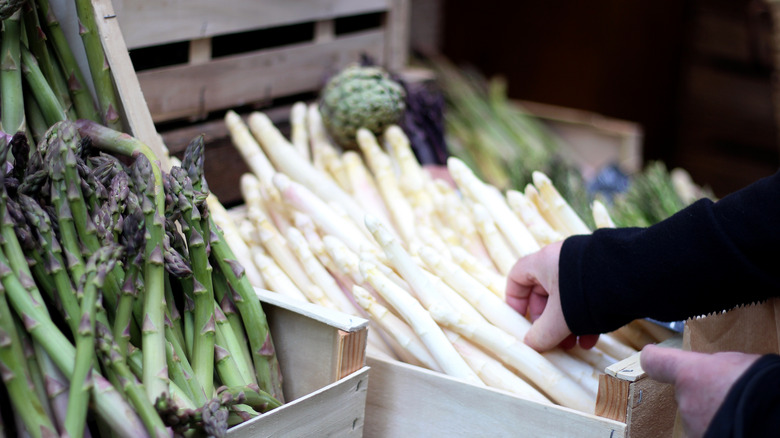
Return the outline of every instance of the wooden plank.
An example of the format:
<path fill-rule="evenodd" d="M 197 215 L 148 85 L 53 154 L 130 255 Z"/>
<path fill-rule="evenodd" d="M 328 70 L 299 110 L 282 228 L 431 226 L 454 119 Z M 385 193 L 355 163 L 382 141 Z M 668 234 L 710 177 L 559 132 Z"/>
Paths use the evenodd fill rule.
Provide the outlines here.
<path fill-rule="evenodd" d="M 114 0 L 114 6 L 129 49 L 158 45 L 162 44 L 265 28 L 375 12 L 387 11 L 390 6 L 390 0 L 300 0 L 296 1 L 278 0 L 253 1 L 249 0 Z"/>
<path fill-rule="evenodd" d="M 155 123 L 193 115 L 201 108 L 208 112 L 265 100 L 319 89 L 327 75 L 337 71 L 349 63 L 359 61 L 361 53 L 367 53 L 380 63 L 384 63 L 383 49 L 385 40 L 384 32 L 372 30 L 353 34 L 320 44 L 302 44 L 217 59 L 203 65 L 183 65 L 139 72 L 137 76 Z"/>
<path fill-rule="evenodd" d="M 351 375 L 249 421 L 241 424 L 229 430 L 227 436 L 231 438 L 279 437 L 315 437 L 319 436 L 362 437 L 365 420 L 365 406 L 369 377 L 369 367 L 364 367 Z"/>
<path fill-rule="evenodd" d="M 481 386 L 469 384 L 442 374 L 403 363 L 368 356 L 367 363 L 371 368 L 371 383 L 368 388 L 364 433 L 366 437 L 406 436 L 434 436 L 441 437 L 464 436 L 517 436 L 556 437 L 567 436 L 616 438 L 625 436 L 626 424 L 616 421 L 554 405 L 546 405 L 525 400 L 507 392 Z"/>
<path fill-rule="evenodd" d="M 410 12 L 410 0 L 391 0 L 391 7 L 385 18 L 385 24 L 387 35 L 387 41 L 385 52 L 386 66 L 392 71 L 400 71 L 407 63 L 409 52 Z"/>
<path fill-rule="evenodd" d="M 93 0 L 92 4 L 95 12 L 98 31 L 121 103 L 120 114 L 130 133 L 151 148 L 157 156 L 163 169 L 170 168 L 168 152 L 156 130 L 137 77 L 135 73 L 120 29 L 110 0 Z"/>
<path fill-rule="evenodd" d="M 256 288 L 257 296 L 265 303 L 276 307 L 273 312 L 267 312 L 270 330 L 273 336 L 280 364 L 285 364 L 289 367 L 294 366 L 293 376 L 306 375 L 306 379 L 284 379 L 283 388 L 286 400 L 291 401 L 313 392 L 339 379 L 347 368 L 361 368 L 365 362 L 365 334 L 368 324 L 367 320 L 315 305 L 311 303 L 297 301 L 276 293 Z M 344 336 L 344 333 L 354 333 L 354 336 Z M 360 352 L 361 338 L 363 349 Z"/>
<path fill-rule="evenodd" d="M 599 377 L 599 384 L 595 412 L 596 415 L 625 423 L 627 415 L 629 394 L 630 394 L 630 382 L 609 375 L 601 374 Z"/>
<path fill-rule="evenodd" d="M 644 378 L 630 384 L 630 394 L 628 400 L 628 406 L 626 422 L 628 427 L 627 436 L 631 438 L 645 438 L 667 436 L 671 436 L 675 423 L 675 418 L 677 411 L 673 385 L 660 383 L 649 378 Z"/>

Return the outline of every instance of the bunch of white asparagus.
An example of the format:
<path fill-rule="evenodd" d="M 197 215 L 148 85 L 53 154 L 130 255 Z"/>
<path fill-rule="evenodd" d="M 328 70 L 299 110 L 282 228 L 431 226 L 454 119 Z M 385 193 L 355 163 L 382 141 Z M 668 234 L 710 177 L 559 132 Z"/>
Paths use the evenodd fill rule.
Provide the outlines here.
<path fill-rule="evenodd" d="M 213 198 L 209 208 L 254 286 L 370 319 L 367 354 L 398 360 L 439 371 L 471 383 L 492 386 L 541 403 L 555 403 L 586 412 L 594 411 L 599 372 L 636 351 L 613 336 L 602 336 L 595 349 L 554 350 L 541 355 L 521 342 L 531 323 L 503 301 L 507 273 L 517 259 L 568 235 L 591 232 L 543 174 L 537 173 L 525 192 L 510 190 L 504 193 L 478 179 L 462 161 L 451 157 L 447 164 L 451 180 L 431 177 L 417 162 L 403 131 L 394 125 L 379 139 L 365 129 L 358 132 L 359 151 L 339 151 L 326 137 L 316 105 L 297 104 L 291 110 L 291 140 L 286 139 L 266 115 L 255 111 L 245 120 L 231 110 L 225 117 L 234 144 L 252 170 L 240 179 L 244 206 L 227 211 Z M 609 217 L 598 216 L 597 223 L 608 223 Z M 595 205 L 594 210 L 602 214 L 607 211 Z"/>

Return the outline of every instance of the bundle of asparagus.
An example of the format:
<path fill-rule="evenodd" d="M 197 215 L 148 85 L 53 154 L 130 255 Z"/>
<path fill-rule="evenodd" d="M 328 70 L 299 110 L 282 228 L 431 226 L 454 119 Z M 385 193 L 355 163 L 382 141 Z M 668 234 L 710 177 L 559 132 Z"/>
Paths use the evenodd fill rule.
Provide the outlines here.
<path fill-rule="evenodd" d="M 36 147 L 30 148 L 24 133 L 0 137 L 0 150 L 6 166 L 2 176 L 2 245 L 0 255 L 0 366 L 11 409 L 3 413 L 5 429 L 35 436 L 109 434 L 119 436 L 169 436 L 173 433 L 223 436 L 229 427 L 281 405 L 281 378 L 262 308 L 242 270 L 208 212 L 205 201 L 209 191 L 203 173 L 203 137 L 195 138 L 186 150 L 182 164 L 162 173 L 152 152 L 135 139 L 89 120 L 56 122 Z M 128 167 L 116 155 L 134 158 Z M 4 160 L 13 153 L 14 163 Z"/>
<path fill-rule="evenodd" d="M 452 375 L 471 383 L 495 386 L 544 403 L 553 402 L 592 413 L 599 371 L 636 351 L 607 335 L 594 350 L 556 350 L 540 355 L 521 342 L 531 322 L 511 309 L 503 300 L 507 272 L 517 258 L 574 232 L 591 232 L 543 173 L 537 172 L 525 192 L 511 191 L 504 193 L 480 179 L 460 159 L 450 158 L 447 165 L 456 187 L 442 179 L 434 179 L 417 163 L 404 132 L 397 126 L 390 127 L 380 139 L 365 129 L 357 132 L 360 151 L 338 151 L 325 137 L 316 106 L 296 103 L 291 116 L 293 143 L 286 139 L 263 112 L 252 112 L 246 121 L 234 111 L 224 117 L 234 142 L 252 171 L 242 176 L 242 192 L 246 206 L 213 214 L 219 225 L 238 234 L 231 240 L 244 256 L 240 261 L 257 269 L 254 285 L 370 319 L 368 350 L 374 356 L 397 359 Z"/>

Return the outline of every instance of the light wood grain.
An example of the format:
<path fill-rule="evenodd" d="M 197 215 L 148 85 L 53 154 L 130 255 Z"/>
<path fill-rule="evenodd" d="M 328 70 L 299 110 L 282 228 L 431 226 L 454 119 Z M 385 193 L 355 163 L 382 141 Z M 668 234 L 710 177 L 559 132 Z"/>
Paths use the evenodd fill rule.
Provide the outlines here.
<path fill-rule="evenodd" d="M 627 413 L 627 408 L 630 390 L 630 382 L 608 375 L 599 375 L 599 386 L 595 411 L 596 415 L 626 423 Z"/>
<path fill-rule="evenodd" d="M 130 58 L 110 0 L 93 0 L 92 4 L 95 12 L 97 27 L 118 95 L 121 102 L 120 114 L 123 120 L 124 125 L 128 127 L 129 133 L 143 142 L 153 150 L 157 156 L 163 169 L 170 169 L 168 152 L 155 127 Z"/>
<path fill-rule="evenodd" d="M 286 404 L 257 418 L 241 424 L 229 430 L 227 436 L 231 438 L 283 437 L 362 437 L 365 420 L 365 406 L 369 377 L 369 368 L 365 367 L 345 378 Z"/>
<path fill-rule="evenodd" d="M 626 424 L 616 421 L 554 405 L 545 405 L 520 398 L 510 393 L 481 386 L 468 384 L 448 376 L 403 363 L 383 360 L 369 355 L 367 363 L 371 368 L 371 377 L 366 404 L 366 420 L 364 431 L 365 437 L 474 437 L 479 436 L 590 437 L 616 438 L 625 436 Z"/>
<path fill-rule="evenodd" d="M 114 0 L 114 6 L 127 43 L 127 47 L 131 49 L 265 28 L 377 12 L 387 11 L 390 6 L 390 0 L 268 0 L 263 1 L 241 0 L 138 0 Z"/>
<path fill-rule="evenodd" d="M 209 112 L 319 89 L 329 75 L 334 73 L 349 63 L 358 61 L 361 54 L 366 53 L 382 64 L 384 60 L 385 33 L 379 29 L 352 34 L 323 43 L 306 43 L 215 59 L 205 64 L 172 66 L 153 70 L 141 71 L 137 75 L 154 121 L 158 122 L 195 115 L 201 110 Z"/>

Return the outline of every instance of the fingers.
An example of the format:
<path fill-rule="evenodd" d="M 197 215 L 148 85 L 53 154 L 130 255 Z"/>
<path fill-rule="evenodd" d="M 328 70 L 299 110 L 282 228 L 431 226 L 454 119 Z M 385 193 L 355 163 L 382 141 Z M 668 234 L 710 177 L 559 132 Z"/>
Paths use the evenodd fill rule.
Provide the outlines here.
<path fill-rule="evenodd" d="M 545 309 L 532 325 L 526 334 L 524 342 L 532 348 L 540 352 L 548 350 L 557 346 L 571 334 L 563 319 L 559 301 L 553 300 L 549 300 Z"/>
<path fill-rule="evenodd" d="M 681 368 L 684 364 L 687 355 L 697 353 L 692 353 L 673 348 L 659 347 L 650 343 L 642 349 L 640 356 L 640 363 L 644 371 L 653 379 L 663 383 L 675 383 L 675 380 Z"/>
<path fill-rule="evenodd" d="M 578 342 L 581 347 L 585 349 L 590 349 L 594 347 L 598 341 L 600 335 L 584 335 L 578 337 Z"/>

